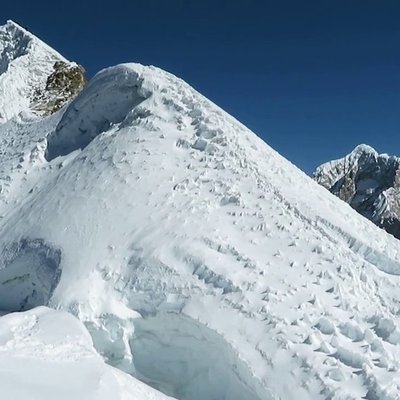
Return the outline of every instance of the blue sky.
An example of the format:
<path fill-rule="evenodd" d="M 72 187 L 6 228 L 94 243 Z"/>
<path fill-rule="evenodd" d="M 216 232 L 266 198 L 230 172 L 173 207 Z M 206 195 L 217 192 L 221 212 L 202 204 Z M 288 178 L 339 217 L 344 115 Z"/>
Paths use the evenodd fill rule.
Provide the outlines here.
<path fill-rule="evenodd" d="M 122 62 L 132 61 L 160 66 L 182 78 L 248 126 L 279 152 L 308 173 L 322 162 L 342 156 L 360 143 L 370 144 L 379 151 L 400 155 L 400 0 L 297 1 L 209 0 L 199 1 L 181 0 L 103 1 L 69 0 L 64 2 L 20 0 L 4 2 L 1 6 L 2 20 L 12 19 L 29 29 L 68 58 L 84 65 L 90 76 L 101 68 Z"/>

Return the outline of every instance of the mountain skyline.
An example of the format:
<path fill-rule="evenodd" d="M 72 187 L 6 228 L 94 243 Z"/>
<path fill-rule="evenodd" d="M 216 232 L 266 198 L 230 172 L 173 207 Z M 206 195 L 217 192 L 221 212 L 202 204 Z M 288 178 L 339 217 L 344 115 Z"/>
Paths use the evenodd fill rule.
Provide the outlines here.
<path fill-rule="evenodd" d="M 294 163 L 309 174 L 321 163 L 347 154 L 358 144 L 367 143 L 381 153 L 400 154 L 398 138 L 400 93 L 400 80 L 397 67 L 400 62 L 397 44 L 400 40 L 398 21 L 400 17 L 400 3 L 392 1 L 380 3 L 370 1 L 325 3 L 315 2 L 299 3 L 294 1 L 272 2 L 216 2 L 206 1 L 199 4 L 181 1 L 115 2 L 112 7 L 106 3 L 73 1 L 54 7 L 47 1 L 34 3 L 23 0 L 15 4 L 9 2 L 3 5 L 3 13 L 31 30 L 67 57 L 83 64 L 91 76 L 106 66 L 132 60 L 161 67 L 181 77 L 232 114 Z"/>

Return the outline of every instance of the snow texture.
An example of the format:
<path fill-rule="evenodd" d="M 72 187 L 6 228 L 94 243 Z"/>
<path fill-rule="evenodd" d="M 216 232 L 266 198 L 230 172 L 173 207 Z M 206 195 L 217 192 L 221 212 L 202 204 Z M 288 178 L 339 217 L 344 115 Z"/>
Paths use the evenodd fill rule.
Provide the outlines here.
<path fill-rule="evenodd" d="M 41 243 L 27 252 L 33 263 L 25 262 L 26 254 L 17 252 L 16 262 L 1 261 L 3 275 L 8 279 L 45 270 L 50 274 L 41 296 L 45 305 L 74 314 L 89 330 L 96 349 L 110 365 L 133 376 L 180 400 L 266 400 L 270 399 L 299 400 L 399 399 L 400 388 L 400 291 L 400 251 L 397 240 L 375 226 L 284 159 L 239 122 L 176 77 L 157 68 L 130 63 L 102 70 L 69 106 L 49 118 L 40 119 L 24 114 L 0 125 L 0 249 L 4 252 L 20 243 Z M 84 368 L 80 375 L 89 376 L 97 370 L 79 359 L 73 368 Z M 29 293 L 25 281 L 17 279 L 13 293 Z M 108 383 L 100 386 L 93 398 L 107 397 Z M 23 296 L 17 296 L 7 309 L 20 309 Z M 48 362 L 41 371 L 54 369 Z M 43 248 L 50 252 L 43 261 Z M 99 382 L 96 375 L 87 382 Z M 53 352 L 61 345 L 55 342 Z"/>

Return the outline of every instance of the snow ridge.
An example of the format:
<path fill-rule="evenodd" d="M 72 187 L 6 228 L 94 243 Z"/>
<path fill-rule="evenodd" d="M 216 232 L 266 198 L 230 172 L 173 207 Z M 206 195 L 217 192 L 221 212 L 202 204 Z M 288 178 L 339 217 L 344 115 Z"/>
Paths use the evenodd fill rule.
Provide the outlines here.
<path fill-rule="evenodd" d="M 28 46 L 31 40 L 31 36 L 26 34 L 21 28 L 11 21 L 8 21 L 1 31 L 0 48 L 1 52 L 0 65 L 0 74 L 6 72 L 11 62 L 16 59 L 26 54 L 28 50 Z"/>

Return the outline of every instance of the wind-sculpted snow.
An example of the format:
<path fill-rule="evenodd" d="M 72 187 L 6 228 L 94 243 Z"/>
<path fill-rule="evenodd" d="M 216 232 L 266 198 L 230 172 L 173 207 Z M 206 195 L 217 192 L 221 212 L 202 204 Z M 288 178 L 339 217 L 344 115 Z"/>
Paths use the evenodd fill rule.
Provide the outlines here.
<path fill-rule="evenodd" d="M 130 68 L 122 67 L 106 70 L 96 76 L 80 96 L 71 103 L 64 114 L 54 133 L 49 136 L 46 157 L 49 161 L 61 155 L 65 155 L 75 150 L 84 148 L 98 135 L 109 130 L 113 126 L 122 122 L 130 111 L 143 101 L 149 94 L 142 88 L 138 74 Z"/>
<path fill-rule="evenodd" d="M 180 399 L 217 398 L 221 400 L 290 399 L 397 399 L 400 391 L 399 286 L 398 266 L 400 262 L 398 241 L 372 224 L 277 154 L 249 130 L 175 76 L 153 67 L 129 64 L 102 71 L 69 109 L 42 121 L 21 118 L 0 127 L 2 162 L 0 179 L 5 188 L 0 197 L 0 247 L 6 249 L 22 237 L 39 238 L 61 251 L 61 277 L 48 305 L 71 312 L 83 322 L 92 335 L 97 350 L 107 362 Z M 186 380 L 178 381 L 182 373 Z"/>

